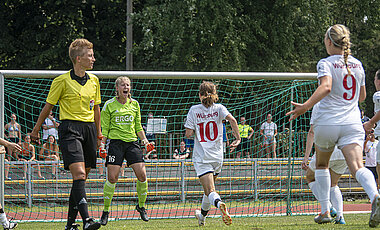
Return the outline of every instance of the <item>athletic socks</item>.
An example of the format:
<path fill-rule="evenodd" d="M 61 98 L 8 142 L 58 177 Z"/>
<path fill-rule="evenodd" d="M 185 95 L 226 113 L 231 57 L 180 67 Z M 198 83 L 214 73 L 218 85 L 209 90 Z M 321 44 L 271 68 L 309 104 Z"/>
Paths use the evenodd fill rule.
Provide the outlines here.
<path fill-rule="evenodd" d="M 208 196 L 208 198 L 211 205 L 212 203 L 215 207 L 219 208 L 219 203 L 221 200 L 221 199 L 218 193 L 214 192 L 211 192 Z"/>
<path fill-rule="evenodd" d="M 329 202 L 330 189 L 331 183 L 330 174 L 328 169 L 316 169 L 315 172 L 315 179 L 318 184 L 319 190 L 318 192 L 319 196 L 319 201 L 321 205 L 321 213 L 323 213 L 323 215 L 326 211 L 330 211 Z"/>
<path fill-rule="evenodd" d="M 317 182 L 315 181 L 311 182 L 308 185 L 316 199 L 319 201 L 319 190 L 320 190 Z M 330 209 L 332 205 L 330 201 L 329 204 L 329 209 Z M 330 198 L 331 200 L 331 196 L 330 194 Z M 331 192 L 330 193 L 331 195 Z"/>
<path fill-rule="evenodd" d="M 73 193 L 73 192 L 72 188 L 70 192 L 69 202 L 69 206 L 67 222 L 67 226 L 70 226 L 75 223 L 76 218 L 78 213 L 78 208 L 77 208 Z"/>
<path fill-rule="evenodd" d="M 207 216 L 209 209 L 210 211 L 211 205 L 211 204 L 209 200 L 208 195 L 207 197 L 204 193 L 201 206 L 201 214 L 205 217 Z"/>
<path fill-rule="evenodd" d="M 1 213 L 0 216 L 0 221 L 3 227 L 5 228 L 9 226 L 9 221 L 8 221 L 5 213 Z"/>
<path fill-rule="evenodd" d="M 339 187 L 337 186 L 335 186 L 330 188 L 330 197 L 333 207 L 335 207 L 337 211 L 337 218 L 339 218 L 343 216 L 343 199 L 341 191 Z"/>
<path fill-rule="evenodd" d="M 103 189 L 104 195 L 104 207 L 103 211 L 108 212 L 109 212 L 110 207 L 114 193 L 116 185 L 116 183 L 113 184 L 111 183 L 107 180 L 104 185 L 104 191 Z"/>
<path fill-rule="evenodd" d="M 318 191 L 319 193 L 318 183 L 315 181 L 311 182 L 308 184 L 308 185 L 316 199 L 319 201 L 319 195 Z"/>
<path fill-rule="evenodd" d="M 371 204 L 375 198 L 379 193 L 377 192 L 377 188 L 375 179 L 371 171 L 368 169 L 364 167 L 363 167 L 358 170 L 357 171 L 355 175 L 356 180 L 359 182 L 364 189 L 371 201 Z"/>
<path fill-rule="evenodd" d="M 145 203 L 147 198 L 148 184 L 147 180 L 143 182 L 141 182 L 138 180 L 137 179 L 137 184 L 136 188 L 138 196 L 138 200 L 139 206 L 140 208 L 145 206 Z"/>
<path fill-rule="evenodd" d="M 86 223 L 86 219 L 89 218 L 88 209 L 88 205 L 86 199 L 85 184 L 85 180 L 83 179 L 81 180 L 74 180 L 73 182 L 72 191 L 74 198 L 76 204 L 78 208 L 78 210 L 83 220 L 84 225 Z"/>

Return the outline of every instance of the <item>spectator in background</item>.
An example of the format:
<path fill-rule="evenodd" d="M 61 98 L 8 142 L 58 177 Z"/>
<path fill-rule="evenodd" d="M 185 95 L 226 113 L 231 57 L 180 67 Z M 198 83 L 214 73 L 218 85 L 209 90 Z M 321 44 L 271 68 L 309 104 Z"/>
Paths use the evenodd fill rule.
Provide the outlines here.
<path fill-rule="evenodd" d="M 264 139 L 263 141 L 264 143 L 264 149 L 265 153 L 268 158 L 270 157 L 270 153 L 272 150 L 273 154 L 273 158 L 276 158 L 276 141 L 275 137 L 277 134 L 277 125 L 273 122 L 272 121 L 272 116 L 273 115 L 269 114 L 267 116 L 267 121 L 265 122 L 261 125 L 260 134 L 263 135 Z"/>
<path fill-rule="evenodd" d="M 369 169 L 373 174 L 379 188 L 378 181 L 378 175 L 376 171 L 376 160 L 377 148 L 378 140 L 376 140 L 374 135 L 375 134 L 372 133 L 368 134 L 364 143 L 364 151 L 366 156 L 365 163 L 365 167 Z"/>
<path fill-rule="evenodd" d="M 179 149 L 175 149 L 173 156 L 173 158 L 178 159 L 185 159 L 189 157 L 190 152 L 186 147 L 186 145 L 184 141 L 181 141 L 180 143 L 180 147 Z"/>
<path fill-rule="evenodd" d="M 60 158 L 59 153 L 59 148 L 55 138 L 54 135 L 49 135 L 47 139 L 46 143 L 44 143 L 42 148 L 40 150 L 39 155 L 39 159 L 42 161 L 59 161 Z M 58 166 L 58 164 L 57 163 L 53 163 L 52 169 L 52 173 L 54 180 L 56 177 L 56 170 Z M 38 165 L 39 171 L 40 169 L 40 165 Z"/>
<path fill-rule="evenodd" d="M 49 135 L 53 135 L 56 141 L 58 138 L 58 128 L 59 124 L 55 118 L 53 116 L 53 111 L 50 111 L 49 115 L 48 116 L 45 120 L 42 126 L 43 130 L 43 139 L 44 143 L 46 142 L 49 136 Z"/>
<path fill-rule="evenodd" d="M 250 139 L 253 135 L 254 134 L 254 130 L 248 125 L 246 123 L 245 117 L 241 117 L 240 120 L 241 123 L 238 125 L 240 137 L 241 137 L 241 141 L 240 145 L 237 146 L 237 158 L 243 157 L 243 159 L 246 153 L 247 158 L 250 158 Z M 248 133 L 251 132 L 250 134 Z"/>
<path fill-rule="evenodd" d="M 29 134 L 27 134 L 26 136 L 25 134 L 24 142 L 21 144 L 22 150 L 19 154 L 18 156 L 18 160 L 21 161 L 27 162 L 34 161 L 36 160 L 35 149 L 35 148 L 31 143 L 31 138 Z M 25 162 L 24 166 L 23 175 L 23 179 L 26 179 L 27 168 L 27 164 Z M 41 179 L 45 179 L 41 174 L 41 172 L 39 166 L 37 171 L 38 175 L 38 178 Z"/>
<path fill-rule="evenodd" d="M 227 133 L 226 128 L 226 120 L 224 120 L 222 121 L 223 125 L 223 152 L 225 156 L 227 151 L 227 146 L 229 146 L 229 142 Z"/>
<path fill-rule="evenodd" d="M 13 112 L 10 117 L 11 119 L 11 121 L 5 125 L 4 130 L 6 131 L 5 138 L 6 138 L 11 142 L 21 145 L 21 128 L 20 124 L 16 122 L 17 117 L 16 116 Z M 15 160 L 18 158 L 16 152 L 13 152 L 9 149 L 7 149 L 8 156 L 8 160 Z"/>

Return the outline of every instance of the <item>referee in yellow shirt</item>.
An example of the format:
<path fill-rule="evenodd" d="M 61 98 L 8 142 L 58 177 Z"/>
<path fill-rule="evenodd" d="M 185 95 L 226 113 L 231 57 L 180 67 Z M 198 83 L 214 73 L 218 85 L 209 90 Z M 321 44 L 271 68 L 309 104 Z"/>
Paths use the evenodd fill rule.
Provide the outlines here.
<path fill-rule="evenodd" d="M 238 126 L 241 139 L 241 142 L 239 146 L 238 144 L 237 151 L 237 158 L 243 157 L 244 158 L 245 154 L 247 158 L 250 158 L 250 150 L 251 146 L 250 144 L 250 140 L 254 133 L 254 130 L 250 126 L 245 123 L 246 122 L 245 117 L 241 117 L 240 120 L 241 123 Z M 250 134 L 248 133 L 251 132 Z"/>
<path fill-rule="evenodd" d="M 85 39 L 77 39 L 69 46 L 69 55 L 73 65 L 73 69 L 66 73 L 55 78 L 52 83 L 50 89 L 45 105 L 40 114 L 37 122 L 31 134 L 32 139 L 36 139 L 41 126 L 55 104 L 59 101 L 61 126 L 60 124 L 58 131 L 60 148 L 62 152 L 63 160 L 65 169 L 71 171 L 73 182 L 69 200 L 69 205 L 67 225 L 65 229 L 70 230 L 76 230 L 80 226 L 74 222 L 78 212 L 78 210 L 83 220 L 83 229 L 88 230 L 100 229 L 100 224 L 89 217 L 85 188 L 85 183 L 91 168 L 96 168 L 96 151 L 103 137 L 101 132 L 100 121 L 100 87 L 98 78 L 94 75 L 86 72 L 86 70 L 91 70 L 95 61 L 92 43 Z"/>

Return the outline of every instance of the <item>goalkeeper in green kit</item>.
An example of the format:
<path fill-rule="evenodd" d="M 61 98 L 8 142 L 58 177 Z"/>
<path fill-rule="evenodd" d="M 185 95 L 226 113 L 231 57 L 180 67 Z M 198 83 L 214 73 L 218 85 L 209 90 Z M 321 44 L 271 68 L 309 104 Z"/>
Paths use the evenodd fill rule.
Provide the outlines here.
<path fill-rule="evenodd" d="M 101 113 L 101 122 L 102 132 L 104 136 L 100 149 L 100 155 L 106 159 L 107 175 L 107 179 L 104 186 L 104 209 L 100 221 L 102 225 L 107 225 L 110 210 L 110 206 L 123 161 L 126 159 L 127 163 L 133 170 L 137 178 L 137 185 L 138 203 L 135 208 L 140 214 L 142 220 L 147 221 L 149 220 L 144 206 L 146 201 L 148 188 L 145 164 L 143 158 L 143 154 L 138 141 L 138 136 L 141 140 L 148 152 L 155 148 L 147 139 L 141 124 L 141 120 L 140 107 L 138 102 L 131 98 L 131 80 L 127 77 L 122 76 L 117 78 L 115 82 L 116 92 L 116 96 L 105 103 Z M 104 147 L 107 140 L 107 148 Z"/>

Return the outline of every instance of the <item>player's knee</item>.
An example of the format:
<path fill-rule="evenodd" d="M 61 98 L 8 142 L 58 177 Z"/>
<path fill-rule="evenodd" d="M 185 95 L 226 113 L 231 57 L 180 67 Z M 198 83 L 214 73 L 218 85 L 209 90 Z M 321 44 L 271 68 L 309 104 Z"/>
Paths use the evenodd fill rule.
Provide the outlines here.
<path fill-rule="evenodd" d="M 117 183 L 118 179 L 117 176 L 108 176 L 108 181 L 112 184 L 113 184 Z"/>
<path fill-rule="evenodd" d="M 141 182 L 145 182 L 147 179 L 146 173 L 141 173 L 143 174 L 136 175 L 137 179 Z"/>

